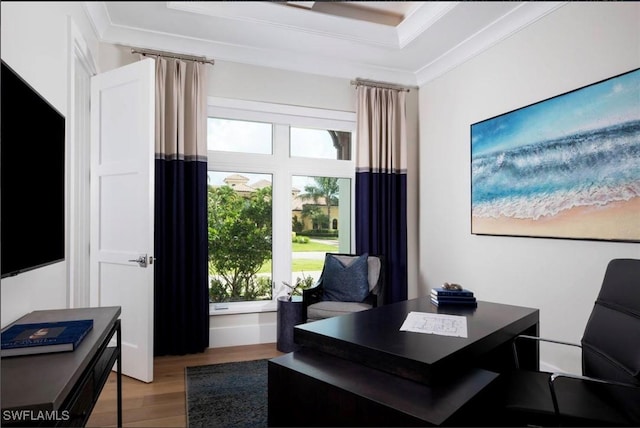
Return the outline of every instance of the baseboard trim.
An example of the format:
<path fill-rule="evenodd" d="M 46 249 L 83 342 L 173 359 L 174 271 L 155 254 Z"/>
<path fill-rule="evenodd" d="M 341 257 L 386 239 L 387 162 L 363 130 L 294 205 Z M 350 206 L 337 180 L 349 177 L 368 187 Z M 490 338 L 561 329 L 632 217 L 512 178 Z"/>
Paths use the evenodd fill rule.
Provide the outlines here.
<path fill-rule="evenodd" d="M 213 348 L 259 344 L 276 342 L 276 322 L 251 325 L 216 327 L 210 327 L 209 347 Z"/>

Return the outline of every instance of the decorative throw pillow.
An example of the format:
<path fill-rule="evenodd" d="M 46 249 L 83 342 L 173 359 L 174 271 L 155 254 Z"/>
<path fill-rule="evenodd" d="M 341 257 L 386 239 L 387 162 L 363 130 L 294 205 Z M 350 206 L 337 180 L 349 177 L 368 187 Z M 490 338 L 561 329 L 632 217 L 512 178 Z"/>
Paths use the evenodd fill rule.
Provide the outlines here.
<path fill-rule="evenodd" d="M 330 254 L 326 256 L 323 274 L 323 285 L 324 291 L 322 299 L 326 301 L 361 302 L 369 295 L 368 270 L 368 254 L 366 253 L 353 259 L 345 264 L 338 258 Z"/>

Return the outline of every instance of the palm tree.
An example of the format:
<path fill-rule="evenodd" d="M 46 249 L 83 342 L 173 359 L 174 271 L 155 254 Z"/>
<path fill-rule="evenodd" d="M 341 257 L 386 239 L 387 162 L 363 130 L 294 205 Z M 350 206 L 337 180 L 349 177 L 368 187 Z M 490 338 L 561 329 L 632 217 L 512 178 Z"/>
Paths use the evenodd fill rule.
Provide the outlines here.
<path fill-rule="evenodd" d="M 338 204 L 339 187 L 338 182 L 338 178 L 332 177 L 313 177 L 317 185 L 306 185 L 304 188 L 305 192 L 299 196 L 304 199 L 312 199 L 318 205 L 321 198 L 324 198 L 327 208 L 327 214 L 329 218 L 329 223 L 331 220 L 331 206 L 333 205 L 337 206 Z"/>

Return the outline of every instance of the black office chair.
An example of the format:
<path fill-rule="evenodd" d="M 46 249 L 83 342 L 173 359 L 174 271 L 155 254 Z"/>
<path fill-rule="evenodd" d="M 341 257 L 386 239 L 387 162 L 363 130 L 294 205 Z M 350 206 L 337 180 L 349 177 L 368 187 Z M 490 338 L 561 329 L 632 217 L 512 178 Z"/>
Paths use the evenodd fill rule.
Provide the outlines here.
<path fill-rule="evenodd" d="M 602 286 L 584 332 L 581 345 L 521 335 L 514 342 L 514 354 L 518 368 L 517 345 L 519 341 L 537 340 L 579 347 L 582 351 L 582 375 L 517 370 L 508 377 L 505 400 L 506 425 L 513 426 L 535 425 L 540 426 L 640 426 L 640 260 L 630 259 L 614 259 L 608 263 Z"/>
<path fill-rule="evenodd" d="M 378 255 L 366 255 L 366 261 L 361 259 L 365 259 L 365 255 L 326 253 L 322 274 L 314 287 L 303 290 L 303 307 L 305 319 L 309 322 L 369 309 L 378 306 L 382 305 L 384 289 L 384 267 L 383 258 Z M 363 266 L 357 267 L 358 261 L 365 262 Z"/>

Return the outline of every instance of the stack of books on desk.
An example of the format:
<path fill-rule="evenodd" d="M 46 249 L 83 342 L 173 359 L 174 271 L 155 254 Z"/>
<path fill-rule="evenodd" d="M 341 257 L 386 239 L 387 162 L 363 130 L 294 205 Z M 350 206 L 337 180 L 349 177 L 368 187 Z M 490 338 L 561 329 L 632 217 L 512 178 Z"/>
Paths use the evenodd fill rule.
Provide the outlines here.
<path fill-rule="evenodd" d="M 448 290 L 440 287 L 438 288 L 432 288 L 430 297 L 432 303 L 437 306 L 454 306 L 477 307 L 477 303 L 474 294 L 471 290 L 464 289 L 460 290 Z"/>

